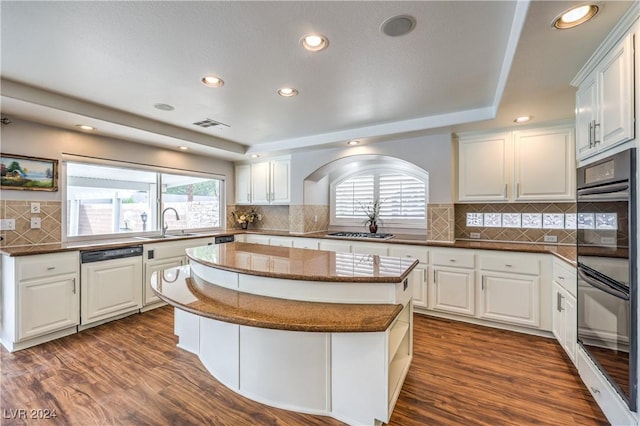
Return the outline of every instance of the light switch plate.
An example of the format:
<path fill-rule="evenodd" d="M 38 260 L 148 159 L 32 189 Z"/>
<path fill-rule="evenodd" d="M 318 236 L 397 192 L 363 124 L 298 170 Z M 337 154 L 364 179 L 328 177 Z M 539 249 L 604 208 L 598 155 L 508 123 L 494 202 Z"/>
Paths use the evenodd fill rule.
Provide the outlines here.
<path fill-rule="evenodd" d="M 39 217 L 32 217 L 31 220 L 31 229 L 40 229 L 41 227 L 41 218 Z"/>
<path fill-rule="evenodd" d="M 555 243 L 557 242 L 557 236 L 553 235 L 545 235 L 544 238 L 544 242 Z"/>
<path fill-rule="evenodd" d="M 36 214 L 40 213 L 40 203 L 36 202 L 32 202 L 30 205 L 30 211 L 32 214 Z"/>
<path fill-rule="evenodd" d="M 15 219 L 1 219 L 0 222 L 0 230 L 15 230 Z"/>
<path fill-rule="evenodd" d="M 470 238 L 479 239 L 480 237 L 480 233 L 475 232 L 471 232 L 470 234 Z"/>

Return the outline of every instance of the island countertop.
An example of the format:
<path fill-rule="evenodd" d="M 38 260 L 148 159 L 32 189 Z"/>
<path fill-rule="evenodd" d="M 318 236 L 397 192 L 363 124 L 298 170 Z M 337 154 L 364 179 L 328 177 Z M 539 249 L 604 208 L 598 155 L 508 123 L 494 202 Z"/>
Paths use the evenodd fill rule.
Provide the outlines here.
<path fill-rule="evenodd" d="M 318 250 L 271 246 L 247 243 L 235 242 L 187 249 L 186 254 L 192 260 L 206 266 L 239 273 L 266 277 L 297 280 L 333 282 L 394 283 L 402 282 L 419 262 L 415 259 L 354 253 L 346 253 Z"/>

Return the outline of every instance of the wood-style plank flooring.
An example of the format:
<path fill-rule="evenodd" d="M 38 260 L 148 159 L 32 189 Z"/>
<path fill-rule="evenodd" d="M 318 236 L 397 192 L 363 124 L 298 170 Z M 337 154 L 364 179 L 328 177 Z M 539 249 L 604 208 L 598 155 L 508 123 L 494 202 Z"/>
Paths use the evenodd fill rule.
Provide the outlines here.
<path fill-rule="evenodd" d="M 13 354 L 1 349 L 0 424 L 4 426 L 23 424 L 89 426 L 100 425 L 338 425 L 342 423 L 327 417 L 305 415 L 266 406 L 239 396 L 213 379 L 200 363 L 196 356 L 176 348 L 173 332 L 173 310 L 168 306 L 136 315 Z M 389 425 L 399 426 L 424 425 L 606 425 L 606 419 L 578 378 L 577 373 L 554 340 L 416 315 L 414 334 L 414 359 Z M 55 410 L 56 418 L 47 420 L 30 419 L 32 414 L 47 413 L 30 410 Z M 21 413 L 23 409 L 28 419 L 19 419 Z"/>

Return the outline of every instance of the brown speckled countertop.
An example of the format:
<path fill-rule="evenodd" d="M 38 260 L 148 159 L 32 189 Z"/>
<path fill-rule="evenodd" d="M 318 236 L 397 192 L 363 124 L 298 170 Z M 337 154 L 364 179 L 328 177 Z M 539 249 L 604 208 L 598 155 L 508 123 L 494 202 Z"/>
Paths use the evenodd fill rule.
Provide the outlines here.
<path fill-rule="evenodd" d="M 255 295 L 225 288 L 207 283 L 197 277 L 191 277 L 189 267 L 183 267 L 166 270 L 152 279 L 151 285 L 156 294 L 166 302 L 180 309 L 205 317 L 221 321 L 248 326 L 293 331 L 322 332 L 380 332 L 387 329 L 402 309 L 402 305 L 386 304 L 351 304 L 308 302 L 291 300 Z"/>
<path fill-rule="evenodd" d="M 263 232 L 253 231 L 229 230 L 222 232 L 213 232 L 187 236 L 178 236 L 168 239 L 148 239 L 122 238 L 115 240 L 89 241 L 14 247 L 0 247 L 0 254 L 12 256 L 19 256 L 70 251 L 102 249 L 172 241 L 183 239 L 188 239 L 250 233 L 281 236 L 312 238 L 329 238 L 326 232 L 320 232 L 309 234 L 291 234 L 287 232 L 267 231 Z M 382 241 L 363 239 L 344 239 L 352 241 L 364 241 L 374 243 L 402 244 L 435 247 L 442 247 L 523 252 L 536 253 L 548 253 L 574 265 L 577 257 L 575 246 L 562 245 L 507 242 L 479 241 L 469 241 L 461 240 L 451 243 L 427 241 L 425 236 L 403 234 L 396 234 L 394 238 Z"/>
<path fill-rule="evenodd" d="M 238 242 L 193 248 L 186 251 L 188 257 L 198 263 L 215 268 L 252 275 L 275 278 L 314 281 L 339 282 L 394 283 L 402 282 L 419 262 L 415 259 L 354 253 L 338 253 L 331 251 L 270 246 Z"/>

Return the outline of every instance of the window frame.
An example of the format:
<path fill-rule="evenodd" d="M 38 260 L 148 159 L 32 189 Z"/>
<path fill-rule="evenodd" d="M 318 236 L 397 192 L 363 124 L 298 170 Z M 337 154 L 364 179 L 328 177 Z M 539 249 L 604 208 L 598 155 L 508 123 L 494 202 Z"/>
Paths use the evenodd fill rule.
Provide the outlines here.
<path fill-rule="evenodd" d="M 425 229 L 427 221 L 427 210 L 429 190 L 429 174 L 425 171 L 416 171 L 403 168 L 392 168 L 381 166 L 378 164 L 360 167 L 356 170 L 350 170 L 335 177 L 330 181 L 330 226 L 349 227 L 358 226 L 362 226 L 366 219 L 365 214 L 360 218 L 350 218 L 348 219 L 336 217 L 336 187 L 346 180 L 357 175 L 370 174 L 374 174 L 374 200 L 380 193 L 379 181 L 380 176 L 389 173 L 406 175 L 418 180 L 424 184 L 424 195 L 425 199 L 424 218 L 418 219 L 396 219 L 394 220 L 382 218 L 384 227 L 421 229 Z"/>
<path fill-rule="evenodd" d="M 163 203 L 162 198 L 162 174 L 174 174 L 209 179 L 216 179 L 220 181 L 219 186 L 220 191 L 219 195 L 220 203 L 219 213 L 220 217 L 220 227 L 189 228 L 182 230 L 173 229 L 166 233 L 179 235 L 180 232 L 199 233 L 222 231 L 226 229 L 226 176 L 221 174 L 209 173 L 191 170 L 167 167 L 162 167 L 130 162 L 119 161 L 72 155 L 63 153 L 60 169 L 61 205 L 62 219 L 62 242 L 74 242 L 142 237 L 158 236 L 162 229 L 161 216 Z M 67 203 L 68 191 L 67 166 L 69 162 L 96 166 L 113 167 L 142 171 L 152 172 L 156 174 L 156 189 L 155 194 L 150 194 L 151 198 L 155 197 L 155 202 L 150 202 L 151 207 L 155 206 L 155 211 L 151 216 L 156 220 L 156 229 L 142 232 L 124 232 L 104 234 L 75 236 L 69 236 L 67 226 Z"/>

